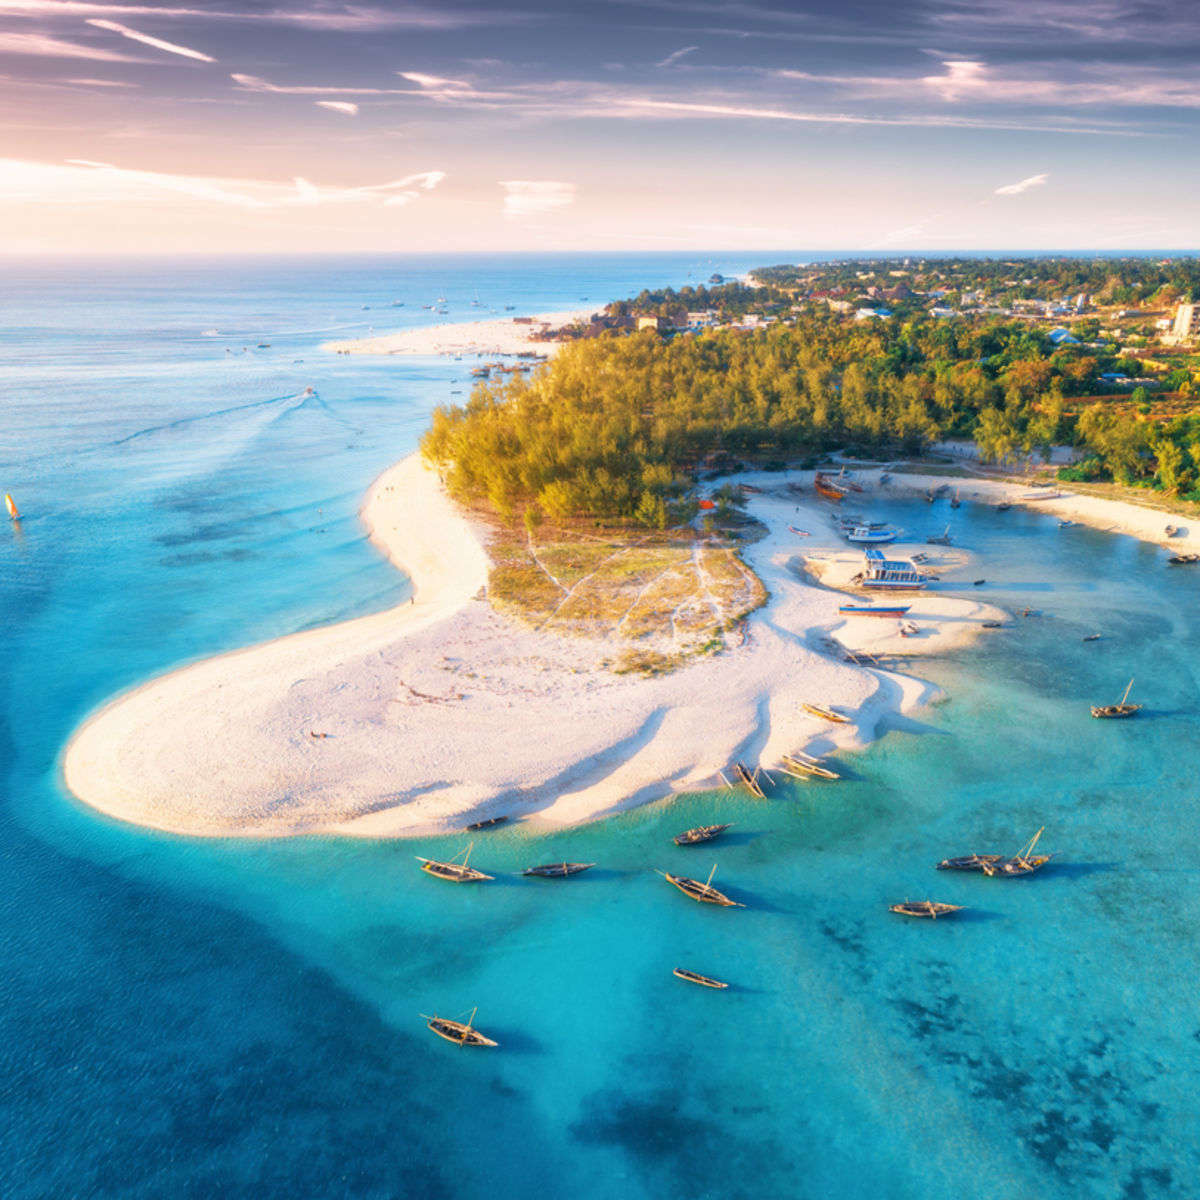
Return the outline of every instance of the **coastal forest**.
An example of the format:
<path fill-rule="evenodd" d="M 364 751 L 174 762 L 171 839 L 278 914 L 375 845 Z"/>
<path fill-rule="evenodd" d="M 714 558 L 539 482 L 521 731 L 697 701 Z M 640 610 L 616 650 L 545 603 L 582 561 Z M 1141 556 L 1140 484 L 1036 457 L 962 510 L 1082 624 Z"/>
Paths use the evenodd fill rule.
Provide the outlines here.
<path fill-rule="evenodd" d="M 738 462 L 780 467 L 839 450 L 885 458 L 916 455 L 945 438 L 973 439 L 987 462 L 1072 443 L 1084 452 L 1069 478 L 1110 479 L 1200 501 L 1200 372 L 1195 353 L 1170 353 L 1153 342 L 1153 306 L 1200 297 L 1200 262 L 1032 260 L 1000 263 L 954 260 L 901 270 L 891 261 L 755 271 L 753 282 L 649 293 L 609 306 L 609 317 L 648 314 L 670 318 L 666 332 L 604 328 L 576 338 L 534 374 L 478 384 L 467 404 L 437 408 L 421 448 L 459 498 L 485 503 L 507 520 L 520 512 L 530 529 L 544 518 L 630 519 L 660 529 L 695 515 L 695 483 L 700 472 Z M 1019 302 L 1046 302 L 1078 292 L 1067 318 L 1033 320 Z M 688 312 L 699 308 L 714 327 L 687 328 Z"/>

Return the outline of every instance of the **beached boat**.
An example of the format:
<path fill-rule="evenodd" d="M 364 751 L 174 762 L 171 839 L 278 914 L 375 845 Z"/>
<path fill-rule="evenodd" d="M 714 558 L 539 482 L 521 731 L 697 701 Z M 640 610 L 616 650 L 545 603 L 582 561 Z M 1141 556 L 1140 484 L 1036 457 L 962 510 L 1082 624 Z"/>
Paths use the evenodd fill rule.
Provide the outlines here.
<path fill-rule="evenodd" d="M 996 511 L 1001 512 L 1008 511 L 1012 506 L 1011 502 L 1003 501 L 995 505 Z"/>
<path fill-rule="evenodd" d="M 867 549 L 865 553 L 865 566 L 859 581 L 859 586 L 865 589 L 886 590 L 920 590 L 926 587 L 928 577 L 920 572 L 910 560 L 887 560 L 881 550 Z"/>
<path fill-rule="evenodd" d="M 839 487 L 822 474 L 817 473 L 814 480 L 814 488 L 820 495 L 840 503 L 844 498 L 845 490 Z"/>
<path fill-rule="evenodd" d="M 466 848 L 462 864 L 455 861 L 458 856 L 451 860 L 445 862 L 427 859 L 420 856 L 415 856 L 422 865 L 421 869 L 435 877 L 458 883 L 491 880 L 495 878 L 468 866 L 468 862 L 473 843 Z"/>
<path fill-rule="evenodd" d="M 743 783 L 754 796 L 765 799 L 765 793 L 758 781 L 759 773 L 757 769 L 752 773 L 741 761 L 735 761 L 734 766 L 734 771 L 739 781 Z"/>
<path fill-rule="evenodd" d="M 546 864 L 526 868 L 521 875 L 551 878 L 564 877 L 582 872 L 594 867 L 595 863 L 564 862 L 560 863 Z"/>
<path fill-rule="evenodd" d="M 919 633 L 919 629 L 917 625 L 911 621 L 902 622 L 899 630 L 900 636 L 906 638 L 915 636 Z"/>
<path fill-rule="evenodd" d="M 714 989 L 724 989 L 728 987 L 727 983 L 697 973 L 686 969 L 677 967 L 673 969 L 673 975 L 683 980 Z"/>
<path fill-rule="evenodd" d="M 8 515 L 11 520 L 16 521 L 20 519 L 20 514 L 10 493 L 5 493 L 4 497 L 5 505 Z"/>
<path fill-rule="evenodd" d="M 783 771 L 795 778 L 816 778 L 832 780 L 836 780 L 841 777 L 828 767 L 822 759 L 799 751 L 794 754 L 782 754 Z"/>
<path fill-rule="evenodd" d="M 1167 561 L 1169 564 L 1176 565 L 1193 564 L 1200 561 L 1200 553 L 1184 553 L 1171 556 Z"/>
<path fill-rule="evenodd" d="M 746 907 L 731 899 L 710 885 L 716 869 L 716 863 L 705 883 L 686 877 L 666 872 L 659 872 L 670 883 L 686 895 L 698 901 L 723 906 Z"/>
<path fill-rule="evenodd" d="M 475 822 L 465 826 L 465 830 L 470 831 L 475 831 L 495 826 L 504 823 L 509 819 L 507 813 Z"/>
<path fill-rule="evenodd" d="M 838 607 L 839 615 L 873 616 L 878 617 L 899 618 L 909 611 L 910 606 L 882 606 L 843 604 Z"/>
<path fill-rule="evenodd" d="M 956 489 L 954 496 L 951 500 L 950 503 L 951 508 L 956 509 L 960 507 L 959 489 Z"/>
<path fill-rule="evenodd" d="M 1132 716 L 1144 706 L 1137 704 L 1130 704 L 1126 702 L 1134 681 L 1132 678 L 1120 701 L 1115 704 L 1099 706 L 1091 705 L 1091 715 L 1095 718 L 1120 718 Z"/>
<path fill-rule="evenodd" d="M 927 900 L 914 902 L 907 901 L 889 906 L 890 911 L 902 915 L 935 919 L 940 916 L 947 916 L 962 910 L 966 906 L 961 906 Z"/>
<path fill-rule="evenodd" d="M 802 710 L 817 718 L 836 723 L 851 723 L 851 719 L 825 706 L 805 702 L 801 702 L 800 706 Z"/>
<path fill-rule="evenodd" d="M 732 823 L 695 827 L 675 836 L 672 840 L 678 845 L 693 845 L 712 840 L 731 827 Z"/>
<path fill-rule="evenodd" d="M 1165 526 L 1165 536 L 1169 538 L 1176 536 L 1179 532 L 1178 526 L 1169 524 Z"/>
<path fill-rule="evenodd" d="M 471 1026 L 478 1008 L 472 1010 L 471 1018 L 464 1023 L 435 1015 L 431 1017 L 421 1014 L 429 1029 L 440 1037 L 462 1046 L 474 1046 L 497 1047 L 498 1043 L 482 1034 Z"/>
<path fill-rule="evenodd" d="M 1058 522 L 1058 527 L 1063 528 L 1072 527 L 1077 523 L 1069 519 L 1060 519 Z"/>
<path fill-rule="evenodd" d="M 990 862 L 985 862 L 981 868 L 984 874 L 990 877 L 1017 877 L 1033 873 L 1045 866 L 1054 855 L 1033 855 L 1033 850 L 1043 831 L 1043 826 L 1023 849 L 1011 857 L 1002 857 Z"/>
<path fill-rule="evenodd" d="M 788 528 L 791 533 L 800 537 L 809 537 L 812 535 L 807 531 L 801 530 L 793 526 L 789 525 Z"/>
<path fill-rule="evenodd" d="M 950 545 L 952 541 L 950 533 L 950 526 L 948 525 L 942 534 L 929 536 L 925 539 L 927 544 L 940 545 Z"/>
<path fill-rule="evenodd" d="M 964 856 L 956 857 L 943 860 L 936 864 L 936 870 L 949 870 L 982 872 L 986 865 L 999 862 L 1004 856 L 997 854 L 980 855 L 976 853 Z"/>
<path fill-rule="evenodd" d="M 901 531 L 899 530 L 880 529 L 863 526 L 857 526 L 845 532 L 847 540 L 853 543 L 875 543 L 879 544 L 891 542 L 897 539 Z"/>

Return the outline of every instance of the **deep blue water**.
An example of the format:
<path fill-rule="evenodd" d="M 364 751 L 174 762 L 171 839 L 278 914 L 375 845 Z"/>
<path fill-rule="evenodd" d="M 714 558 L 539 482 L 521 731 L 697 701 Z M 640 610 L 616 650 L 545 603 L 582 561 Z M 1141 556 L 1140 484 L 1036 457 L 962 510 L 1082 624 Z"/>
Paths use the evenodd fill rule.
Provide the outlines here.
<path fill-rule="evenodd" d="M 0 346 L 0 491 L 13 491 L 27 518 L 0 531 L 0 954 L 0 1133 L 9 1196 L 513 1197 L 548 1192 L 631 1198 L 684 1190 L 697 1197 L 1152 1197 L 1194 1194 L 1199 1139 L 1193 1080 L 1200 1065 L 1197 875 L 1197 575 L 1165 565 L 1162 550 L 1022 511 L 894 501 L 871 506 L 915 531 L 953 521 L 957 542 L 977 555 L 961 580 L 1004 608 L 1037 610 L 958 656 L 922 666 L 947 694 L 850 760 L 851 781 L 781 788 L 768 803 L 709 793 L 664 802 L 546 840 L 507 828 L 480 837 L 473 860 L 500 877 L 478 890 L 439 885 L 414 870 L 413 853 L 454 853 L 462 839 L 396 843 L 316 838 L 256 842 L 183 840 L 121 825 L 81 807 L 60 788 L 58 756 L 77 723 L 116 692 L 188 660 L 399 602 L 407 583 L 367 545 L 355 512 L 371 479 L 414 446 L 431 407 L 466 389 L 467 362 L 324 355 L 320 341 L 513 306 L 516 313 L 567 307 L 747 268 L 760 260 L 682 256 L 9 265 Z M 932 872 L 945 854 L 1015 849 L 1043 824 L 1055 865 L 1030 880 L 1000 881 Z M 501 1050 L 471 1054 L 431 1038 L 417 1014 L 474 1008 Z M 748 908 L 718 911 L 684 901 L 652 868 L 706 872 L 716 858 L 719 882 Z M 971 906 L 957 921 L 904 924 L 885 905 L 926 895 Z M 601 864 L 566 883 L 518 881 L 505 873 L 562 856 Z M 1131 675 L 1147 710 L 1130 722 L 1091 721 L 1088 702 L 1117 699 Z M 715 853 L 674 848 L 673 832 L 717 819 L 738 823 Z M 669 975 L 680 964 L 734 981 L 727 993 L 688 987 Z M 420 308 L 444 295 L 449 317 Z"/>

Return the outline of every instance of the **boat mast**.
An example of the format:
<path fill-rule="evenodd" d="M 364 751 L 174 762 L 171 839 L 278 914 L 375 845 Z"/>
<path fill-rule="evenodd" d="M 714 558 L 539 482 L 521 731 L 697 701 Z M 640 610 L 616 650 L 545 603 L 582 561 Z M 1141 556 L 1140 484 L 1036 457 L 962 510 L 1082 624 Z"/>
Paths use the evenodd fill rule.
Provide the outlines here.
<path fill-rule="evenodd" d="M 1123 707 L 1131 690 L 1134 679 L 1131 678 L 1130 682 L 1125 691 L 1122 697 L 1118 707 Z"/>
<path fill-rule="evenodd" d="M 714 876 L 717 865 L 715 862 L 705 885 L 707 887 L 711 885 L 711 880 Z"/>

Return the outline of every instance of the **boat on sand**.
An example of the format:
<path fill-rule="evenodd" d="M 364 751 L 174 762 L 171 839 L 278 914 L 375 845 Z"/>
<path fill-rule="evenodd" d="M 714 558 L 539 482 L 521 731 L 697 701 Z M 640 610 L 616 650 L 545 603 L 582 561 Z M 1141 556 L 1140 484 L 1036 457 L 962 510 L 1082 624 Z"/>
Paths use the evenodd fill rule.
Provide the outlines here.
<path fill-rule="evenodd" d="M 850 718 L 836 712 L 832 709 L 825 706 L 804 702 L 800 704 L 801 709 L 811 715 L 820 719 L 836 723 L 850 723 Z"/>

